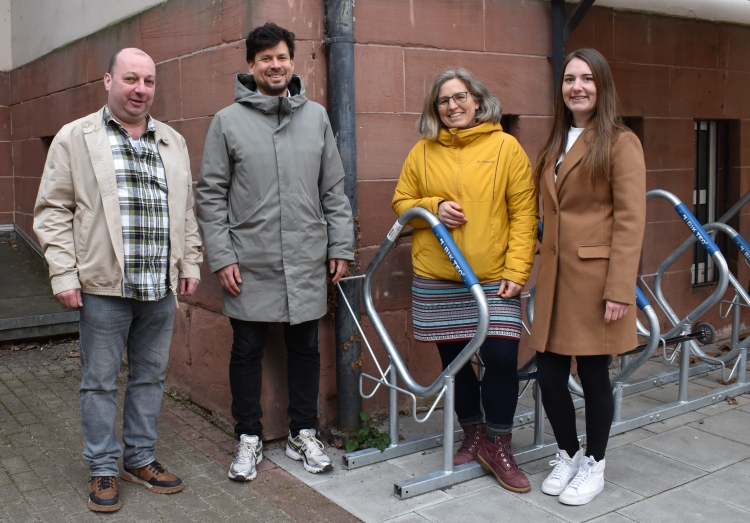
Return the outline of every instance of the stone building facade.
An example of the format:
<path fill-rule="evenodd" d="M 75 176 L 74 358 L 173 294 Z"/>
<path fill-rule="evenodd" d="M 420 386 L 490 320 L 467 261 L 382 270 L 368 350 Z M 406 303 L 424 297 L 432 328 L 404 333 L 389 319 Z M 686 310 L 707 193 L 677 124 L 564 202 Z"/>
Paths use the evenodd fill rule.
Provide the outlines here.
<path fill-rule="evenodd" d="M 33 207 L 49 141 L 62 125 L 102 107 L 107 98 L 101 81 L 111 54 L 119 48 L 136 45 L 151 55 L 157 64 L 158 89 L 151 115 L 170 124 L 187 138 L 194 178 L 198 176 L 204 138 L 213 114 L 233 101 L 234 73 L 246 71 L 244 38 L 252 27 L 271 20 L 297 33 L 296 72 L 303 77 L 310 99 L 328 105 L 324 0 L 169 0 L 6 72 L 0 72 L 0 224 L 13 224 L 32 239 Z M 553 82 L 551 62 L 550 2 L 541 0 L 358 0 L 354 12 L 359 209 L 361 267 L 365 267 L 396 218 L 389 206 L 402 162 L 419 137 L 415 125 L 427 87 L 437 73 L 448 66 L 465 66 L 488 85 L 503 103 L 508 128 L 534 160 L 551 124 Z M 623 114 L 643 143 L 648 171 L 648 188 L 666 188 L 690 205 L 693 200 L 696 154 L 696 121 L 720 122 L 726 161 L 718 185 L 717 216 L 750 187 L 750 26 L 594 7 L 569 39 L 568 50 L 594 46 L 611 62 Z M 214 276 L 206 270 L 196 296 L 184 300 L 177 315 L 167 383 L 201 406 L 230 420 L 228 372 L 231 328 L 221 313 L 221 290 Z M 408 241 L 403 242 L 380 269 L 373 290 L 385 324 L 418 380 L 429 382 L 440 370 L 436 348 L 414 342 L 411 333 L 410 298 L 411 266 Z M 282 437 L 286 430 L 286 366 L 280 329 L 272 329 L 264 362 L 264 424 L 267 438 Z M 674 211 L 663 201 L 650 202 L 641 273 L 649 273 L 688 236 L 687 229 Z M 684 255 L 666 276 L 665 292 L 679 313 L 685 314 L 714 289 L 711 285 L 692 285 L 692 255 Z M 333 321 L 327 316 L 321 322 L 322 373 L 320 407 L 323 424 L 336 419 L 336 383 Z M 740 282 L 750 282 L 750 271 L 730 247 L 726 255 Z M 729 224 L 750 237 L 749 207 Z M 385 393 L 365 402 L 370 411 L 386 408 Z M 714 311 L 704 318 L 721 330 L 729 325 Z M 374 370 L 365 357 L 364 370 Z"/>

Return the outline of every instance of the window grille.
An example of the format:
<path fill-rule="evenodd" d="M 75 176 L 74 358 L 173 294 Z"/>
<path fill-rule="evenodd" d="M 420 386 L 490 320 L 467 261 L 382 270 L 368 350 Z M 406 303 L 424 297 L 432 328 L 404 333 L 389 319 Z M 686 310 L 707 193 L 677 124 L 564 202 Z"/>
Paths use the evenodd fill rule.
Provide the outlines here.
<path fill-rule="evenodd" d="M 727 137 L 727 122 L 719 121 L 698 120 L 694 122 L 695 138 L 695 160 L 693 202 L 695 216 L 701 224 L 713 222 L 718 218 L 720 179 L 726 178 L 727 156 L 726 152 L 728 144 Z M 714 283 L 719 278 L 712 259 L 701 245 L 696 244 L 693 252 L 692 279 L 692 285 L 702 285 Z"/>

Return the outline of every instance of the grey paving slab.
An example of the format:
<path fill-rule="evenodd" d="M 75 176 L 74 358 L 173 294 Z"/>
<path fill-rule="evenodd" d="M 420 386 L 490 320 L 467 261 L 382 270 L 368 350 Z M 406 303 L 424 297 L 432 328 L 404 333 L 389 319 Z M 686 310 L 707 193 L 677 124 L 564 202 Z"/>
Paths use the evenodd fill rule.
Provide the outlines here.
<path fill-rule="evenodd" d="M 706 472 L 702 470 L 671 459 L 633 445 L 627 445 L 607 452 L 606 457 L 606 480 L 643 496 L 649 497 L 689 482 L 706 474 Z"/>
<path fill-rule="evenodd" d="M 442 491 L 436 491 L 402 501 L 393 495 L 393 486 L 396 482 L 413 476 L 400 468 L 388 463 L 380 463 L 369 467 L 353 470 L 349 475 L 314 485 L 313 488 L 340 506 L 366 522 L 373 523 L 396 517 L 433 504 L 448 500 L 452 498 Z"/>
<path fill-rule="evenodd" d="M 630 506 L 618 510 L 619 513 L 639 523 L 646 523 L 676 521 L 683 523 L 704 523 L 708 521 L 716 523 L 745 523 L 750 520 L 750 512 L 741 509 L 712 497 L 704 495 L 698 496 L 693 492 L 684 488 L 678 488 L 641 501 Z"/>
<path fill-rule="evenodd" d="M 311 486 L 315 485 L 345 476 L 351 472 L 344 469 L 342 465 L 342 457 L 345 452 L 334 447 L 326 446 L 326 452 L 332 460 L 334 466 L 334 470 L 326 473 L 312 474 L 306 471 L 300 462 L 293 460 L 286 456 L 284 447 L 270 450 L 264 450 L 264 459 L 268 459 L 307 485 Z"/>
<path fill-rule="evenodd" d="M 737 409 L 733 409 L 713 416 L 707 417 L 699 422 L 692 423 L 688 426 L 707 432 L 742 443 L 746 445 L 750 445 L 750 414 Z"/>
<path fill-rule="evenodd" d="M 416 512 L 433 523 L 451 523 L 475 521 L 508 521 L 559 522 L 566 521 L 544 510 L 534 506 L 498 487 L 493 487 L 474 494 L 458 498 L 423 509 Z"/>
<path fill-rule="evenodd" d="M 722 401 L 705 407 L 694 411 L 705 416 L 712 416 L 720 414 L 729 411 L 734 410 L 739 408 L 740 406 L 726 401 Z"/>
<path fill-rule="evenodd" d="M 607 448 L 608 451 L 631 443 L 651 436 L 651 433 L 642 428 L 638 428 L 610 437 L 608 441 Z"/>
<path fill-rule="evenodd" d="M 591 520 L 587 523 L 632 523 L 632 520 L 616 512 L 613 512 Z"/>
<path fill-rule="evenodd" d="M 415 513 L 411 513 L 388 520 L 384 523 L 429 523 L 429 520 Z"/>
<path fill-rule="evenodd" d="M 635 445 L 700 469 L 712 472 L 750 457 L 750 446 L 727 440 L 715 435 L 689 427 L 681 427 L 632 443 Z"/>
<path fill-rule="evenodd" d="M 663 372 L 669 368 L 662 363 L 661 358 L 653 358 L 646 362 L 634 372 L 630 379 L 631 382 L 640 380 L 649 376 Z"/>
<path fill-rule="evenodd" d="M 655 399 L 664 403 L 670 403 L 678 401 L 678 394 L 679 388 L 677 382 L 644 392 L 643 395 L 650 398 Z M 701 396 L 711 392 L 712 389 L 691 381 L 688 386 L 688 396 L 691 398 L 697 396 Z"/>
<path fill-rule="evenodd" d="M 498 482 L 494 476 L 489 474 L 484 476 L 448 487 L 441 490 L 448 495 L 454 498 L 460 497 L 478 492 L 488 488 L 498 487 Z"/>
<path fill-rule="evenodd" d="M 561 504 L 556 496 L 545 495 L 541 490 L 541 484 L 548 475 L 548 471 L 529 476 L 532 490 L 525 494 L 508 493 L 566 521 L 577 523 L 589 520 L 640 500 L 642 496 L 607 481 L 607 474 L 605 469 L 605 490 L 587 505 L 574 507 Z M 526 521 L 534 521 L 530 519 Z"/>
<path fill-rule="evenodd" d="M 665 402 L 643 395 L 632 395 L 630 396 L 625 396 L 623 400 L 622 411 L 622 416 L 625 417 L 663 405 Z"/>
<path fill-rule="evenodd" d="M 555 458 L 555 456 L 550 456 L 533 461 L 520 465 L 521 470 L 525 472 L 527 475 L 531 475 L 539 473 L 544 471 L 548 471 L 552 469 L 552 466 L 548 463 Z"/>
<path fill-rule="evenodd" d="M 695 411 L 691 411 L 671 418 L 646 425 L 641 429 L 653 433 L 661 433 L 705 418 L 706 416 Z"/>
<path fill-rule="evenodd" d="M 750 460 L 745 460 L 713 473 L 690 483 L 685 487 L 689 490 L 699 496 L 710 496 L 745 510 L 750 511 L 750 477 Z"/>

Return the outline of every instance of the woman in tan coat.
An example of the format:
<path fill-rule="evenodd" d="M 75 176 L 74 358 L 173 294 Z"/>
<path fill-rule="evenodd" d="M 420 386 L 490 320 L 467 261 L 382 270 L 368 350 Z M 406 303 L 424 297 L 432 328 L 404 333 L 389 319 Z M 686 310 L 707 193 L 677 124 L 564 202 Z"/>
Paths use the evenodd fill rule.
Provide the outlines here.
<path fill-rule="evenodd" d="M 588 504 L 603 488 L 604 454 L 613 417 L 614 405 L 608 370 L 609 357 L 633 349 L 636 345 L 635 289 L 646 214 L 644 158 L 639 140 L 616 117 L 617 98 L 610 69 L 604 57 L 594 49 L 582 49 L 568 55 L 565 61 L 552 130 L 538 158 L 534 174 L 542 195 L 544 214 L 544 232 L 535 301 L 535 314 L 530 344 L 537 352 L 538 377 L 544 406 L 560 449 L 552 472 L 542 485 L 543 493 L 560 496 L 560 502 L 572 505 Z M 585 455 L 577 440 L 574 407 L 567 385 L 572 356 L 575 356 L 586 402 L 587 449 Z"/>

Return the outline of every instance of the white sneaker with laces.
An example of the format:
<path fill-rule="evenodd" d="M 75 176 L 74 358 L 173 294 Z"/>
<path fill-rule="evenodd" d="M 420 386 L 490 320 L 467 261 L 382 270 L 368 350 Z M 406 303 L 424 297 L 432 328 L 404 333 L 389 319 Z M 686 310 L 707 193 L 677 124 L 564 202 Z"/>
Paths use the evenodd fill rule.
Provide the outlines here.
<path fill-rule="evenodd" d="M 604 488 L 605 483 L 603 476 L 605 468 L 605 458 L 598 462 L 591 457 L 584 456 L 581 461 L 580 467 L 577 474 L 570 483 L 560 495 L 558 499 L 562 503 L 568 505 L 583 505 L 588 503 L 594 499 Z"/>
<path fill-rule="evenodd" d="M 571 458 L 565 450 L 559 449 L 556 455 L 556 459 L 549 462 L 549 464 L 555 467 L 544 481 L 541 488 L 542 492 L 549 495 L 557 496 L 561 494 L 578 472 L 583 454 L 583 450 L 579 448 L 575 455 Z"/>
<path fill-rule="evenodd" d="M 257 475 L 256 467 L 263 459 L 262 443 L 258 436 L 252 436 L 244 434 L 240 437 L 237 454 L 230 467 L 228 474 L 229 478 L 236 481 L 252 481 Z"/>
<path fill-rule="evenodd" d="M 303 461 L 304 468 L 309 472 L 316 473 L 329 471 L 333 469 L 333 465 L 331 459 L 323 452 L 324 446 L 315 436 L 317 432 L 313 429 L 302 429 L 297 437 L 293 438 L 290 432 L 287 442 L 286 451 L 286 455 L 292 459 L 299 461 Z"/>

